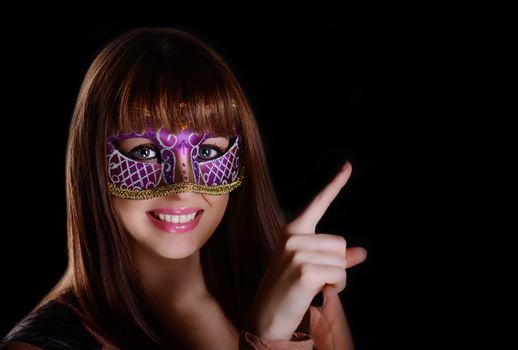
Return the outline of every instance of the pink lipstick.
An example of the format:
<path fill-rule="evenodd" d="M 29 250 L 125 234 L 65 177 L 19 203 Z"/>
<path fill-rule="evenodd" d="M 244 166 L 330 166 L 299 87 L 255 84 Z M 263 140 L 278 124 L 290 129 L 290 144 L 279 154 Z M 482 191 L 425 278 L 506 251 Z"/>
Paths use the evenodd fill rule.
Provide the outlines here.
<path fill-rule="evenodd" d="M 154 209 L 146 213 L 152 224 L 161 230 L 170 233 L 186 233 L 195 229 L 200 221 L 203 211 L 201 208 L 157 208 L 159 209 Z"/>

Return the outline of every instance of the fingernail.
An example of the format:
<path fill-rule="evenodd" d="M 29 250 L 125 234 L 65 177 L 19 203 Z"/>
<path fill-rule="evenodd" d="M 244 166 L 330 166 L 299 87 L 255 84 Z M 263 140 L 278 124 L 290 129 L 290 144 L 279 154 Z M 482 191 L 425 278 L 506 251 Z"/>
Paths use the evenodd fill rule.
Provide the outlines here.
<path fill-rule="evenodd" d="M 349 162 L 347 161 L 342 167 L 340 171 L 341 172 L 343 172 L 347 170 L 349 166 Z"/>

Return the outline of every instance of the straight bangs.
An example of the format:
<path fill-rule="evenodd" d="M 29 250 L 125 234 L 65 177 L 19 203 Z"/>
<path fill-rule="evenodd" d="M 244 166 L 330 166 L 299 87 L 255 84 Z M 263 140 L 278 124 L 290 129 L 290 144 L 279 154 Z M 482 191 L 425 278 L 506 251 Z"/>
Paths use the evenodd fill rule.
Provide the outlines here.
<path fill-rule="evenodd" d="M 136 52 L 138 59 L 130 55 L 122 56 L 130 62 L 137 62 L 132 65 L 122 64 L 118 67 L 126 67 L 126 72 L 112 72 L 121 79 L 118 84 L 119 88 L 118 105 L 113 106 L 116 118 L 108 118 L 108 131 L 111 135 L 144 130 L 151 126 L 155 129 L 164 128 L 171 133 L 177 133 L 187 128 L 197 132 L 209 132 L 228 137 L 242 133 L 241 115 L 244 111 L 242 107 L 247 103 L 234 78 L 218 56 L 207 47 L 200 48 L 200 44 L 192 44 L 197 39 L 177 37 L 172 44 L 171 38 L 162 37 L 163 33 L 155 33 L 154 37 L 145 39 L 155 41 L 151 51 L 148 42 L 143 52 Z"/>

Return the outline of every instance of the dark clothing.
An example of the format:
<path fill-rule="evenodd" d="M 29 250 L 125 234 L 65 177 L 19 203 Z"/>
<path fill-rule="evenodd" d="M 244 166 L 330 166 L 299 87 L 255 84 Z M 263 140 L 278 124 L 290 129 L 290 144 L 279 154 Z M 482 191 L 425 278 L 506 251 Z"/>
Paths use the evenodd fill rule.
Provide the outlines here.
<path fill-rule="evenodd" d="M 50 350 L 72 349 L 99 350 L 103 348 L 83 325 L 78 315 L 65 305 L 52 300 L 24 318 L 6 335 L 2 342 L 13 341 L 18 341 L 26 343 Z"/>
<path fill-rule="evenodd" d="M 78 314 L 70 307 L 55 300 L 51 300 L 21 320 L 7 335 L 0 344 L 11 341 L 17 341 L 30 344 L 48 350 L 78 349 L 85 350 L 117 349 L 101 339 L 94 336 L 96 333 L 86 328 Z M 304 350 L 313 349 L 313 341 L 307 333 L 301 331 L 309 332 L 309 309 L 297 330 L 290 341 L 271 340 L 263 339 L 245 331 L 239 333 L 239 349 L 246 350 L 285 350 L 293 349 Z"/>

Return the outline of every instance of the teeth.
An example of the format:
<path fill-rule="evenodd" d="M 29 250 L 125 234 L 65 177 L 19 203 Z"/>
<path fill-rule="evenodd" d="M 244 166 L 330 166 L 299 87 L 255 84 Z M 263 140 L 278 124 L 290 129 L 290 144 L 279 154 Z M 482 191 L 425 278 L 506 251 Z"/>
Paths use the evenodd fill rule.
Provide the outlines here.
<path fill-rule="evenodd" d="M 172 223 L 184 223 L 188 222 L 193 221 L 196 215 L 196 212 L 193 213 L 185 215 L 176 215 L 164 214 L 160 213 L 158 214 L 158 218 L 162 221 L 164 221 Z"/>

